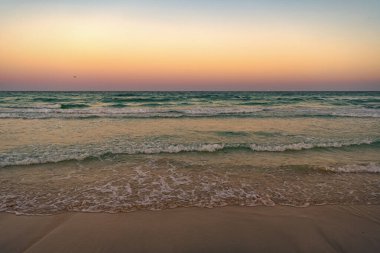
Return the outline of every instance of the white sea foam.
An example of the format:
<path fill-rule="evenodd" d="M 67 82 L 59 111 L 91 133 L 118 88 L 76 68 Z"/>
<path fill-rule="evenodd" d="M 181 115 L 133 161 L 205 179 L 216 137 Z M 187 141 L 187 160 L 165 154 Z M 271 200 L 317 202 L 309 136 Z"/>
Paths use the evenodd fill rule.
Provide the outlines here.
<path fill-rule="evenodd" d="M 380 164 L 370 163 L 368 164 L 353 164 L 340 166 L 334 167 L 326 167 L 325 170 L 334 172 L 349 173 L 380 173 Z"/>
<path fill-rule="evenodd" d="M 0 108 L 0 118 L 26 118 L 34 119 L 57 118 L 87 118 L 91 117 L 118 118 L 153 118 L 160 117 L 167 118 L 190 117 L 206 117 L 229 116 L 246 116 L 269 117 L 285 117 L 320 116 L 377 118 L 380 117 L 380 109 L 336 108 L 325 108 L 315 109 L 311 107 L 300 108 L 298 107 L 283 107 L 267 106 L 269 107 L 255 106 L 251 107 L 247 106 L 215 107 L 191 107 L 187 108 L 183 107 L 166 107 L 164 106 L 156 108 L 136 107 L 115 108 L 107 107 L 97 107 L 66 109 L 59 109 L 52 107 L 22 108 Z"/>
<path fill-rule="evenodd" d="M 296 151 L 315 148 L 339 148 L 341 147 L 357 145 L 370 144 L 374 143 L 374 141 L 370 139 L 364 139 L 364 140 L 342 141 L 338 142 L 338 141 L 329 142 L 309 143 L 304 142 L 288 144 L 264 145 L 255 144 L 251 144 L 250 147 L 253 151 L 260 151 L 277 152 L 281 152 L 289 150 L 293 150 Z"/>
<path fill-rule="evenodd" d="M 379 203 L 378 178 L 363 174 L 359 177 L 353 173 L 342 173 L 338 179 L 329 176 L 324 173 L 314 173 L 311 167 L 309 173 L 302 173 L 295 178 L 293 174 L 275 173 L 282 168 L 277 168 L 272 171 L 240 170 L 236 168 L 233 173 L 229 173 L 217 166 L 208 168 L 201 173 L 197 170 L 175 168 L 170 162 L 152 165 L 153 160 L 134 167 L 127 164 L 112 165 L 113 169 L 103 165 L 93 166 L 89 170 L 76 168 L 71 166 L 58 169 L 46 170 L 42 174 L 40 169 L 1 170 L 0 180 L 2 183 L 0 189 L 0 212 L 9 212 L 21 214 L 51 214 L 68 211 L 89 212 L 107 212 L 111 213 L 126 212 L 137 210 L 158 210 L 179 207 L 204 207 L 209 208 L 230 205 L 249 206 L 266 205 L 264 206 L 285 205 L 301 207 L 330 203 L 355 203 L 366 204 L 369 200 L 373 203 Z M 379 166 L 375 164 L 367 165 L 344 165 L 335 167 L 334 172 L 379 172 Z M 62 182 L 63 175 L 68 174 L 73 175 Z M 20 181 L 20 175 L 27 178 L 27 183 Z"/>
<path fill-rule="evenodd" d="M 335 112 L 333 112 L 330 114 L 334 116 L 351 117 L 360 117 L 379 118 L 380 116 L 380 110 L 376 109 L 356 109 L 352 110 L 343 110 Z"/>
<path fill-rule="evenodd" d="M 273 152 L 296 151 L 317 148 L 338 148 L 361 145 L 372 144 L 377 142 L 377 140 L 369 139 L 353 140 L 325 141 L 321 140 L 317 142 L 303 142 L 282 144 L 282 143 L 267 144 L 229 143 L 200 143 L 178 144 L 170 144 L 151 142 L 153 143 L 135 143 L 131 142 L 125 143 L 104 143 L 96 145 L 82 145 L 65 147 L 57 146 L 42 146 L 35 148 L 33 152 L 26 152 L 22 150 L 0 154 L 0 167 L 15 165 L 22 165 L 39 164 L 53 162 L 59 162 L 69 160 L 83 160 L 90 157 L 101 157 L 106 154 L 126 154 L 128 155 L 143 154 L 177 153 L 184 152 L 215 152 L 226 149 L 232 149 L 248 148 L 255 152 Z"/>
<path fill-rule="evenodd" d="M 262 108 L 252 107 L 207 107 L 177 108 L 177 109 L 168 107 L 158 108 L 141 108 L 137 107 L 133 108 L 118 108 L 97 107 L 93 108 L 69 109 L 34 108 L 0 108 L 0 118 L 30 118 L 34 119 L 55 118 L 75 118 L 98 117 L 116 118 L 121 117 L 143 118 L 158 117 L 162 117 L 175 118 L 184 116 L 195 117 L 202 117 L 224 115 L 238 115 L 253 114 L 264 110 Z"/>

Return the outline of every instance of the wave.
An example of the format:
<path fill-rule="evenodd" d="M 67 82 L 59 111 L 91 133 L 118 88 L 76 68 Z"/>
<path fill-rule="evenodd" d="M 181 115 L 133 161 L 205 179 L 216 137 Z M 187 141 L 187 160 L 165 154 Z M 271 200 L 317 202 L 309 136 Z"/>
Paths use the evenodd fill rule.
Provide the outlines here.
<path fill-rule="evenodd" d="M 62 108 L 61 107 L 61 104 L 53 104 L 55 103 L 49 104 L 45 104 L 47 103 L 41 104 L 36 104 L 30 105 L 26 103 L 27 104 L 15 105 L 2 105 L 0 108 L 0 114 L 3 112 L 15 113 L 22 112 L 28 113 L 36 111 L 37 112 L 41 112 L 41 110 L 58 109 Z M 49 112 L 51 111 L 47 111 L 45 112 Z"/>
<path fill-rule="evenodd" d="M 100 118 L 168 118 L 191 117 L 273 117 L 279 118 L 294 117 L 345 117 L 368 118 L 380 118 L 380 109 L 331 109 L 293 108 L 253 106 L 205 107 L 173 107 L 169 105 L 163 105 L 152 103 L 140 107 L 126 106 L 122 103 L 115 103 L 106 107 L 89 107 L 89 105 L 78 103 L 76 104 L 59 104 L 60 108 L 56 108 L 56 105 L 48 105 L 33 107 L 22 107 L 18 108 L 0 107 L 0 118 L 14 118 L 37 119 L 60 118 L 78 118 L 78 119 L 99 117 Z"/>
<path fill-rule="evenodd" d="M 342 148 L 347 147 L 369 145 L 379 145 L 380 141 L 368 139 L 362 140 L 338 141 L 330 141 L 314 143 L 303 142 L 287 144 L 260 144 L 238 143 L 210 143 L 188 144 L 139 143 L 112 143 L 95 145 L 71 147 L 43 147 L 39 148 L 27 157 L 28 153 L 22 151 L 5 154 L 0 154 L 0 167 L 19 165 L 26 165 L 52 163 L 74 160 L 83 160 L 91 158 L 101 158 L 106 156 L 121 155 L 135 155 L 144 154 L 149 155 L 166 153 L 167 154 L 175 154 L 185 152 L 208 152 L 210 153 L 222 151 L 226 152 L 244 150 L 248 152 L 289 152 L 314 149 Z"/>
<path fill-rule="evenodd" d="M 378 188 L 378 175 L 364 175 L 373 172 L 377 173 L 379 168 L 377 164 L 361 165 L 346 165 L 356 170 L 349 174 L 345 171 L 337 177 L 324 173 L 320 173 L 311 166 L 305 167 L 312 173 L 302 173 L 295 177 L 293 173 L 277 173 L 281 167 L 276 167 L 271 170 L 242 170 L 238 167 L 231 173 L 217 166 L 212 166 L 202 170 L 185 168 L 179 163 L 157 161 L 147 159 L 136 164 L 125 161 L 117 166 L 113 164 L 104 164 L 97 166 L 77 164 L 59 169 L 45 170 L 45 174 L 33 169 L 3 170 L 1 175 L 5 177 L 0 188 L 0 212 L 7 212 L 32 215 L 55 214 L 65 212 L 107 212 L 111 213 L 128 212 L 140 210 L 158 210 L 181 207 L 198 207 L 211 208 L 225 206 L 269 206 L 282 205 L 298 207 L 332 204 L 358 204 L 363 205 L 380 204 Z M 356 173 L 363 173 L 359 177 Z"/>
<path fill-rule="evenodd" d="M 342 173 L 380 173 L 380 164 L 370 163 L 368 164 L 355 164 L 345 165 L 333 167 L 325 167 L 324 170 L 333 172 Z"/>
<path fill-rule="evenodd" d="M 113 104 L 112 104 L 108 107 L 119 108 L 123 108 L 127 106 L 126 104 L 120 103 L 115 103 Z"/>
<path fill-rule="evenodd" d="M 33 98 L 32 101 L 39 102 L 54 103 L 65 102 L 69 102 L 70 100 L 69 98 L 65 98 L 51 97 L 35 97 L 37 98 Z"/>
<path fill-rule="evenodd" d="M 61 109 L 65 109 L 78 108 L 86 108 L 90 106 L 86 104 L 76 104 L 70 103 L 72 104 L 67 103 L 69 104 L 61 104 Z"/>
<path fill-rule="evenodd" d="M 378 142 L 368 139 L 366 140 L 354 141 L 350 141 L 336 142 L 336 141 L 320 143 L 306 143 L 304 142 L 288 144 L 272 145 L 263 145 L 251 144 L 250 147 L 253 151 L 260 151 L 273 152 L 296 151 L 318 148 L 338 148 L 350 146 L 365 145 L 375 144 Z"/>

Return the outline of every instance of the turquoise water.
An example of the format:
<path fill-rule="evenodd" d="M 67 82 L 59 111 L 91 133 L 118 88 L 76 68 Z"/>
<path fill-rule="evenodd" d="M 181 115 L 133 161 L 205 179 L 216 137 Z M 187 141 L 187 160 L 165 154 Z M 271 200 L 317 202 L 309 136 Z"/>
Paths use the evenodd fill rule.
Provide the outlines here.
<path fill-rule="evenodd" d="M 94 117 L 117 118 L 139 118 L 162 117 L 168 118 L 187 117 L 224 117 L 228 116 L 239 117 L 376 117 L 380 117 L 379 111 L 380 107 L 380 92 L 0 92 L 0 118 L 89 118 Z"/>
<path fill-rule="evenodd" d="M 254 206 L 259 205 L 283 205 L 302 206 L 328 204 L 380 204 L 380 92 L 0 92 L 0 211 L 33 214 L 46 214 L 69 211 L 122 212 L 192 206 L 213 207 L 228 205 Z"/>

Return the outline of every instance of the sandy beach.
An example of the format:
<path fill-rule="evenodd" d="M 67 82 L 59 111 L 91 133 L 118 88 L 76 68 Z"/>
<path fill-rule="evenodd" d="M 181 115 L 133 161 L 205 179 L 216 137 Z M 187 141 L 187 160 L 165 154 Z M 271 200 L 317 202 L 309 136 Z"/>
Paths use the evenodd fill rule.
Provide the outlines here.
<path fill-rule="evenodd" d="M 6 253 L 11 252 L 380 252 L 380 206 L 317 206 L 305 208 L 278 207 L 229 207 L 209 209 L 197 208 L 185 208 L 157 211 L 142 211 L 118 214 L 94 213 L 71 213 L 48 216 L 20 216 L 4 213 L 0 214 L 0 252 Z"/>

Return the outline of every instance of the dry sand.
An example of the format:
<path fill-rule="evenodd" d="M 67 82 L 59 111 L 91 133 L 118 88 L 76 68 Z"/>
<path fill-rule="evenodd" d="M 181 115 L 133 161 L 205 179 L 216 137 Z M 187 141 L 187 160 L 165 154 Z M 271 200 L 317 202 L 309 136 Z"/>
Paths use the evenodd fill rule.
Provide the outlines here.
<path fill-rule="evenodd" d="M 251 208 L 237 207 L 229 207 L 212 209 L 190 208 L 184 208 L 160 211 L 143 211 L 119 214 L 89 213 L 71 213 L 49 216 L 18 216 L 4 213 L 0 214 L 0 253 L 15 252 L 122 252 L 232 252 L 380 252 L 380 206 L 319 206 L 304 208 L 278 207 L 255 207 Z"/>

